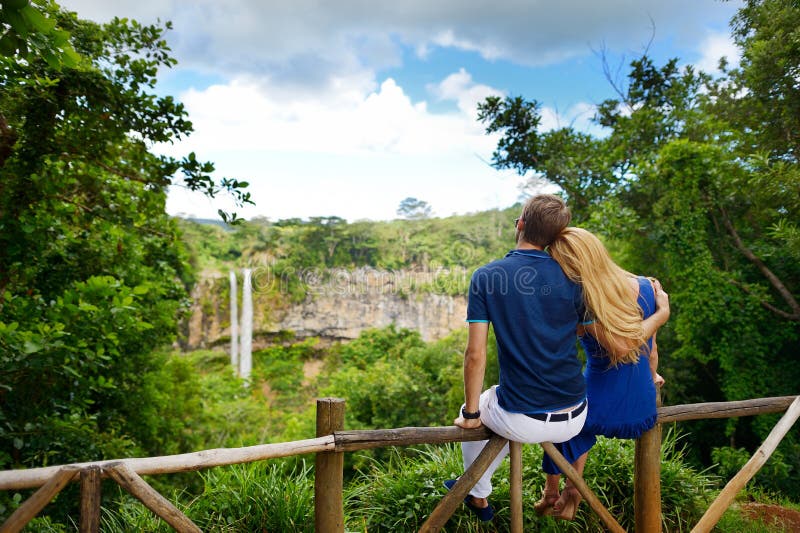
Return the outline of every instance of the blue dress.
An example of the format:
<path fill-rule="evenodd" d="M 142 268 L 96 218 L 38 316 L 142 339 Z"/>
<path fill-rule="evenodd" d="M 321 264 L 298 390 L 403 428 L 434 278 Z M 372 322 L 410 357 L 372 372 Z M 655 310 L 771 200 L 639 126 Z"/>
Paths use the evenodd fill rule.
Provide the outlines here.
<path fill-rule="evenodd" d="M 588 412 L 585 424 L 581 432 L 570 440 L 555 445 L 571 464 L 595 444 L 597 434 L 608 437 L 632 439 L 637 437 L 654 426 L 657 418 L 655 387 L 650 370 L 648 352 L 641 354 L 637 363 L 612 366 L 605 350 L 593 336 L 586 334 L 579 339 L 587 355 L 587 364 L 584 373 L 587 386 Z M 638 276 L 639 292 L 637 302 L 643 312 L 643 319 L 648 317 L 656 311 L 655 294 L 649 279 Z M 542 468 L 547 474 L 561 474 L 560 470 L 545 453 Z M 648 339 L 648 348 L 652 349 L 652 339 Z"/>

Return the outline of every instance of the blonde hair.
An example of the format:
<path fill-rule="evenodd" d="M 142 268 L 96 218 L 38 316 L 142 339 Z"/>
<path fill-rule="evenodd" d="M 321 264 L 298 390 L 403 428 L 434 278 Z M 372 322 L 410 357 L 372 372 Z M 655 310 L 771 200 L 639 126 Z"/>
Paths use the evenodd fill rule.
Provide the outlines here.
<path fill-rule="evenodd" d="M 622 356 L 616 356 L 608 351 L 612 365 L 637 362 L 640 354 L 647 346 L 642 323 L 643 315 L 637 301 L 637 295 L 632 291 L 629 279 L 634 276 L 617 265 L 611 258 L 605 247 L 599 239 L 589 231 L 575 227 L 569 227 L 564 229 L 549 247 L 550 254 L 560 265 L 569 278 L 582 286 L 587 309 L 596 321 L 596 325 L 606 337 L 622 338 L 630 341 L 632 349 Z"/>

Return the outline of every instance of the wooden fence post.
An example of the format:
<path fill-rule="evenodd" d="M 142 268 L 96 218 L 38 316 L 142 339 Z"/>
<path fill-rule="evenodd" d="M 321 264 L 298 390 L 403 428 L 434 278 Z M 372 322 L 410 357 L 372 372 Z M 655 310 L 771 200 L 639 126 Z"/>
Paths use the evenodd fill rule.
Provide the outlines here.
<path fill-rule="evenodd" d="M 540 445 L 562 472 L 573 484 L 586 501 L 589 506 L 600 518 L 603 522 L 607 530 L 613 533 L 625 533 L 625 530 L 609 512 L 579 474 L 551 442 L 541 442 Z"/>
<path fill-rule="evenodd" d="M 78 469 L 71 466 L 63 466 L 56 473 L 31 496 L 16 509 L 0 527 L 0 533 L 18 533 L 78 474 Z"/>
<path fill-rule="evenodd" d="M 87 468 L 81 469 L 80 476 L 80 533 L 99 533 L 101 510 L 101 468 L 97 466 L 92 466 Z"/>
<path fill-rule="evenodd" d="M 662 433 L 661 424 L 657 423 L 652 429 L 646 432 L 637 439 L 635 445 L 634 484 L 634 502 L 635 528 L 636 532 L 661 533 L 661 445 Z M 660 391 L 657 388 L 656 397 L 657 406 L 661 406 Z"/>
<path fill-rule="evenodd" d="M 324 452 L 316 454 L 315 463 L 315 533 L 344 533 L 343 485 L 344 452 Z M 316 425 L 316 437 L 322 437 L 344 428 L 345 400 L 336 398 L 323 398 L 317 400 Z"/>
<path fill-rule="evenodd" d="M 114 465 L 110 465 L 107 471 L 110 477 L 125 490 L 138 499 L 149 509 L 160 518 L 165 521 L 179 533 L 202 533 L 201 529 L 195 524 L 181 511 L 123 462 L 119 462 Z"/>
<path fill-rule="evenodd" d="M 509 441 L 510 451 L 510 514 L 511 522 L 510 527 L 511 533 L 523 533 L 523 515 L 522 492 L 522 443 L 514 441 Z"/>
<path fill-rule="evenodd" d="M 451 489 L 447 492 L 420 529 L 418 533 L 436 533 L 441 530 L 471 489 L 486 471 L 492 462 L 507 444 L 508 440 L 494 433 L 489 439 L 475 460 L 458 479 Z"/>

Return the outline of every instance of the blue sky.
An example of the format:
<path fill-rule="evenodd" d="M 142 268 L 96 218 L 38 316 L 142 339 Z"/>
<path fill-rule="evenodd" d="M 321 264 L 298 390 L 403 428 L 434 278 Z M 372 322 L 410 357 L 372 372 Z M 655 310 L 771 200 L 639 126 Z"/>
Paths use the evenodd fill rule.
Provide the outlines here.
<path fill-rule="evenodd" d="M 161 74 L 158 90 L 182 100 L 196 129 L 193 135 L 180 143 L 153 147 L 154 151 L 179 156 L 195 150 L 199 158 L 215 162 L 218 174 L 248 181 L 257 206 L 237 209 L 224 199 L 209 200 L 175 185 L 170 191 L 167 210 L 178 216 L 216 217 L 217 208 L 234 209 L 246 218 L 261 216 L 275 220 L 288 217 L 337 216 L 349 219 L 394 219 L 399 202 L 409 196 L 429 202 L 436 217 L 509 206 L 519 199 L 527 177 L 491 168 L 488 162 L 498 138 L 485 135 L 475 116 L 475 105 L 489 95 L 520 95 L 541 102 L 543 130 L 566 125 L 601 134 L 590 122 L 593 106 L 615 93 L 603 74 L 601 55 L 624 75 L 626 64 L 646 50 L 659 64 L 672 56 L 711 72 L 722 55 L 735 64 L 739 55 L 729 38 L 729 21 L 742 2 L 706 0 L 559 0 L 412 0 L 398 1 L 322 0 L 136 0 L 65 0 L 60 3 L 83 17 L 103 22 L 114 16 L 134 18 L 144 23 L 171 20 L 174 28 L 166 36 L 179 66 Z"/>

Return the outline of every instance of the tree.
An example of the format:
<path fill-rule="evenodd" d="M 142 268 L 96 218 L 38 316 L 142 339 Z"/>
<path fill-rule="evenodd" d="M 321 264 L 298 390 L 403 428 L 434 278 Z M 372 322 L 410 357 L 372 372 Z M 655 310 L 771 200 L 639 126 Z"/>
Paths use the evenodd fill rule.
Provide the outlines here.
<path fill-rule="evenodd" d="M 486 124 L 486 134 L 499 132 L 503 134 L 493 155 L 493 165 L 499 169 L 513 169 L 523 176 L 531 172 L 535 174 L 529 181 L 535 182 L 542 177 L 547 181 L 559 186 L 572 207 L 577 221 L 589 211 L 589 207 L 604 200 L 617 181 L 616 177 L 608 163 L 608 157 L 597 158 L 603 142 L 571 128 L 563 128 L 543 133 L 537 131 L 541 120 L 538 102 L 528 101 L 519 96 L 502 98 L 492 95 L 478 105 L 478 120 Z"/>
<path fill-rule="evenodd" d="M 411 197 L 407 197 L 400 202 L 397 210 L 397 214 L 404 218 L 412 220 L 425 219 L 430 218 L 432 214 L 432 208 L 427 202 Z"/>
<path fill-rule="evenodd" d="M 81 20 L 51 3 L 19 8 L 35 31 L 23 31 L 19 24 L 3 25 L 4 39 L 13 41 L 0 62 L 0 173 L 0 465 L 0 469 L 145 453 L 185 451 L 192 441 L 187 429 L 151 414 L 166 399 L 155 385 L 163 359 L 155 351 L 173 341 L 193 278 L 176 224 L 165 212 L 166 189 L 177 183 L 212 196 L 224 191 L 233 194 L 240 204 L 251 201 L 244 182 L 226 178 L 217 183 L 210 177 L 214 165 L 199 161 L 193 153 L 181 159 L 153 155 L 152 144 L 180 139 L 192 131 L 181 103 L 152 93 L 159 68 L 175 65 L 162 33 L 171 26 L 147 26 L 120 18 L 103 25 Z M 22 2 L 3 2 L 5 22 Z M 49 45 L 61 46 L 62 60 L 51 58 Z M 34 11 L 49 21 L 42 26 Z M 73 62 L 71 48 L 81 56 Z"/>
<path fill-rule="evenodd" d="M 796 163 L 800 155 L 800 90 L 798 83 L 800 63 L 800 9 L 795 1 L 789 0 L 748 0 L 733 20 L 733 38 L 743 51 L 741 67 L 730 72 L 733 87 L 728 87 L 728 92 L 734 88 L 747 89 L 743 93 L 727 98 L 726 102 L 735 103 L 733 111 L 748 111 L 742 115 L 732 113 L 725 117 L 742 127 L 749 127 L 758 132 L 759 149 L 768 151 L 772 158 L 787 158 Z"/>

